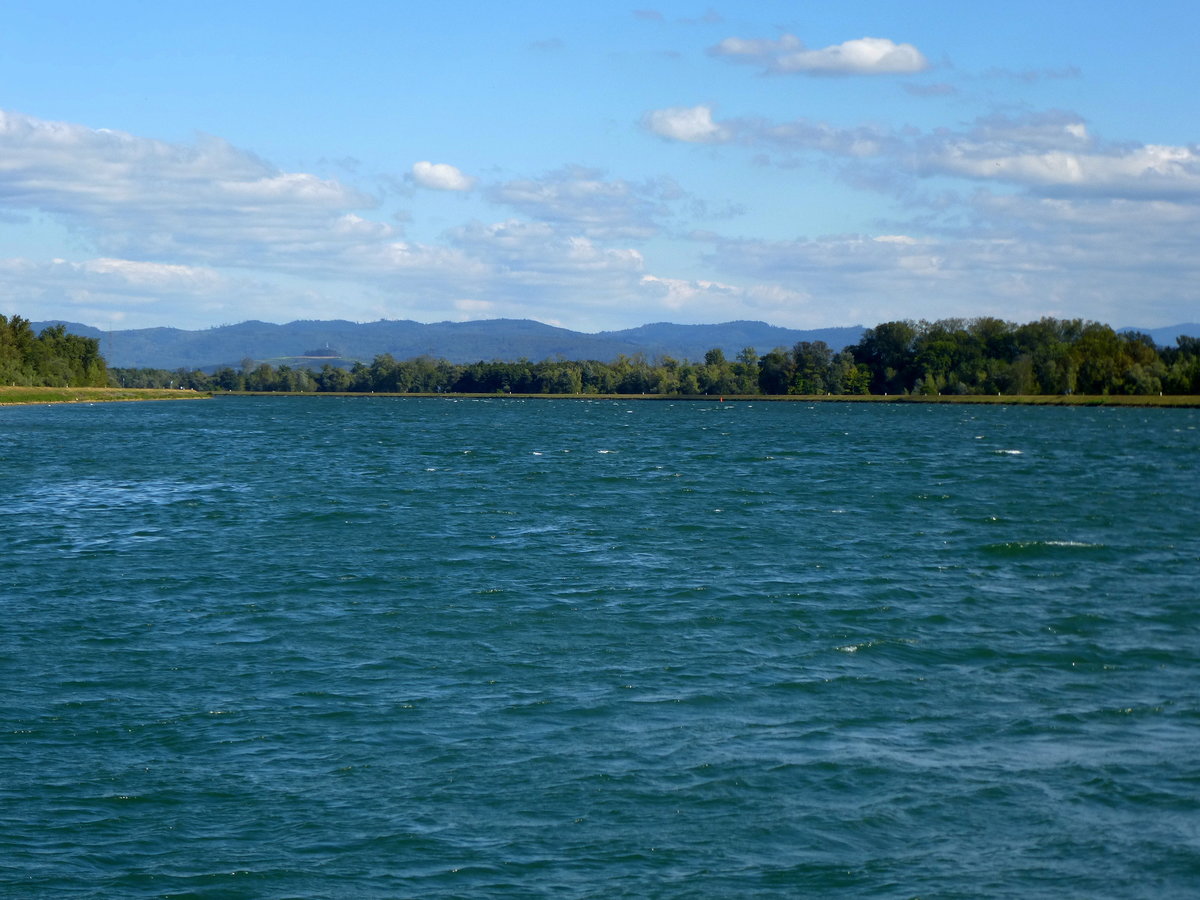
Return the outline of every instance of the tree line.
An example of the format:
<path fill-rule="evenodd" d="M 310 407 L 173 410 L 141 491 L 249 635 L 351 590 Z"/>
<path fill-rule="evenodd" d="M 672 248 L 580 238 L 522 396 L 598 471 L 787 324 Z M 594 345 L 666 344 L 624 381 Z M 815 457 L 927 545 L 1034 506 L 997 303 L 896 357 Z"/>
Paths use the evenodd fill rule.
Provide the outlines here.
<path fill-rule="evenodd" d="M 10 319 L 0 314 L 0 385 L 67 387 L 104 386 L 110 384 L 106 363 L 100 352 L 98 339 L 69 334 L 62 324 L 46 327 L 38 334 L 34 332 L 29 321 L 15 315 Z"/>
<path fill-rule="evenodd" d="M 346 370 L 326 363 L 320 370 L 245 361 L 240 368 L 222 367 L 210 375 L 198 370 L 112 369 L 111 382 L 126 387 L 184 387 L 198 390 L 320 392 L 733 395 L 828 394 L 1200 394 L 1200 338 L 1180 337 L 1174 347 L 1159 347 L 1145 334 L 1115 331 L 1107 325 L 1081 320 L 1044 319 L 1020 325 L 993 318 L 887 322 L 866 331 L 859 342 L 837 353 L 822 341 L 800 342 L 790 348 L 778 347 L 760 356 L 754 348 L 745 348 L 730 361 L 720 349 L 710 350 L 701 363 L 661 356 L 650 362 L 642 353 L 606 362 L 592 360 L 498 361 L 457 364 L 427 356 L 398 361 L 386 353 Z"/>

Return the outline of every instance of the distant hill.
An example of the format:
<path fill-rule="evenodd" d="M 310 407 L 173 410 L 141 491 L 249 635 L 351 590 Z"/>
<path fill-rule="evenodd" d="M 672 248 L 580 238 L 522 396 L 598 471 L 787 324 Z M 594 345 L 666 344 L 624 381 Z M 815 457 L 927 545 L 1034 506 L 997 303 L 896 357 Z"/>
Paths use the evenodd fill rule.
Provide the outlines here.
<path fill-rule="evenodd" d="M 1194 323 L 1185 323 L 1177 325 L 1153 329 L 1145 329 L 1130 327 L 1118 329 L 1123 332 L 1134 331 L 1146 334 L 1152 338 L 1157 345 L 1172 347 L 1176 345 L 1176 340 L 1178 336 L 1200 337 L 1200 324 Z"/>
<path fill-rule="evenodd" d="M 533 361 L 555 358 L 613 360 L 619 355 L 643 354 L 650 359 L 667 356 L 699 362 L 710 349 L 719 348 L 732 360 L 745 347 L 753 347 L 761 355 L 776 347 L 790 348 L 799 341 L 824 341 L 836 351 L 859 341 L 864 326 L 801 330 L 783 328 L 756 321 L 736 321 L 719 324 L 693 325 L 654 323 L 626 330 L 582 333 L 529 320 L 498 319 L 426 324 L 405 320 L 384 320 L 361 324 L 343 320 L 302 320 L 280 325 L 254 321 L 196 331 L 168 328 L 105 331 L 79 323 L 63 322 L 71 333 L 100 339 L 102 352 L 111 367 L 212 369 L 225 365 L 239 367 L 244 359 L 318 367 L 324 364 L 350 365 L 355 361 L 370 362 L 375 356 L 387 353 L 400 360 L 426 355 L 459 363 L 527 358 Z M 1151 336 L 1160 345 L 1172 347 L 1178 334 L 1200 337 L 1200 324 L 1190 323 L 1155 329 L 1136 329 Z M 37 331 L 58 321 L 31 323 Z"/>
<path fill-rule="evenodd" d="M 797 342 L 823 340 L 836 350 L 858 341 L 864 329 L 860 326 L 811 330 L 786 329 L 759 322 L 742 321 L 711 325 L 681 325 L 658 323 L 630 329 L 592 334 L 572 331 L 529 320 L 494 319 L 468 322 L 424 324 L 405 320 L 385 320 L 360 324 L 342 320 L 293 322 L 281 325 L 254 321 L 196 331 L 166 328 L 108 331 L 65 321 L 68 332 L 100 339 L 102 352 L 111 367 L 127 367 L 209 369 L 225 365 L 240 367 L 242 360 L 275 361 L 318 367 L 334 358 L 313 358 L 312 347 L 336 347 L 342 364 L 356 360 L 367 362 L 384 352 L 400 360 L 426 355 L 459 363 L 526 358 L 535 362 L 552 358 L 612 360 L 618 356 L 642 353 L 651 359 L 665 355 L 699 362 L 707 351 L 718 347 L 732 360 L 743 348 L 754 347 L 761 355 L 777 346 L 790 347 Z M 59 322 L 32 322 L 35 331 Z"/>
<path fill-rule="evenodd" d="M 719 347 L 731 360 L 746 347 L 752 347 L 761 355 L 776 347 L 790 348 L 799 341 L 823 341 L 836 351 L 859 341 L 864 330 L 862 326 L 840 327 L 801 331 L 768 325 L 758 321 L 734 321 L 721 324 L 697 325 L 680 325 L 668 323 L 655 323 L 621 331 L 602 332 L 594 337 L 627 341 L 635 345 L 649 357 L 663 355 L 700 362 L 709 350 Z"/>

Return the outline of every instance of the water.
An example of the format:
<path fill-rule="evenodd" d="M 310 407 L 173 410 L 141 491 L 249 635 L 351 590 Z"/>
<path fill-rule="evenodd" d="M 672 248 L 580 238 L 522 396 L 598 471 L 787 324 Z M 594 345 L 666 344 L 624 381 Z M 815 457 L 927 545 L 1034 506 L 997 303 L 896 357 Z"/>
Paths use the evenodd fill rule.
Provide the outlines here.
<path fill-rule="evenodd" d="M 219 398 L 214 401 L 0 409 L 0 895 L 19 897 L 474 897 L 569 898 L 832 897 L 1195 897 L 1200 890 L 1200 491 L 1200 413 L 1178 410 L 350 398 Z"/>

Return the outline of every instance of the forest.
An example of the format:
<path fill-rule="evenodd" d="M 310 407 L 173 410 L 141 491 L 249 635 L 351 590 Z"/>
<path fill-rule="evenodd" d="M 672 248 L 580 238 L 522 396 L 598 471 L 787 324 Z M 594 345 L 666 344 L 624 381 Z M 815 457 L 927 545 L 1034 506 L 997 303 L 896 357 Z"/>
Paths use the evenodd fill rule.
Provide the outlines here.
<path fill-rule="evenodd" d="M 98 340 L 67 333 L 64 325 L 49 326 L 36 335 L 28 320 L 15 315 L 10 319 L 0 314 L 0 385 L 60 387 L 102 387 L 110 384 L 106 363 L 100 352 Z"/>
<path fill-rule="evenodd" d="M 319 370 L 246 361 L 238 368 L 225 366 L 210 374 L 199 370 L 112 369 L 108 377 L 115 387 L 179 387 L 208 391 L 723 395 L 924 394 L 1093 395 L 1200 394 L 1200 338 L 1180 336 L 1175 347 L 1158 347 L 1148 336 L 1089 321 L 1046 319 L 1020 325 L 991 318 L 888 322 L 867 330 L 860 341 L 837 353 L 820 340 L 775 348 L 762 355 L 748 346 L 730 361 L 720 349 L 709 350 L 702 361 L 620 356 L 612 362 L 559 360 L 482 361 L 463 365 L 426 357 L 398 361 L 386 353 L 347 369 L 326 364 Z"/>

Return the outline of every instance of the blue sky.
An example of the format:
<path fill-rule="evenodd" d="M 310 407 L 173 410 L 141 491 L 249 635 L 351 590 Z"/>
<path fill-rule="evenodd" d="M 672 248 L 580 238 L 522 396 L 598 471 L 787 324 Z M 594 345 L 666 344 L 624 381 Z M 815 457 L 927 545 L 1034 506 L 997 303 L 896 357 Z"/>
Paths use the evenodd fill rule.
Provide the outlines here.
<path fill-rule="evenodd" d="M 1021 322 L 1052 315 L 1151 328 L 1200 319 L 1200 67 L 1193 45 L 1200 23 L 1196 5 L 1172 0 L 1141 9 L 1124 2 L 765 2 L 730 4 L 270 2 L 16 2 L 6 4 L 0 36 L 0 313 L 73 320 L 108 328 L 203 327 L 242 321 L 529 318 L 589 332 L 661 321 L 704 323 L 748 318 L 799 328 L 987 315 Z"/>

